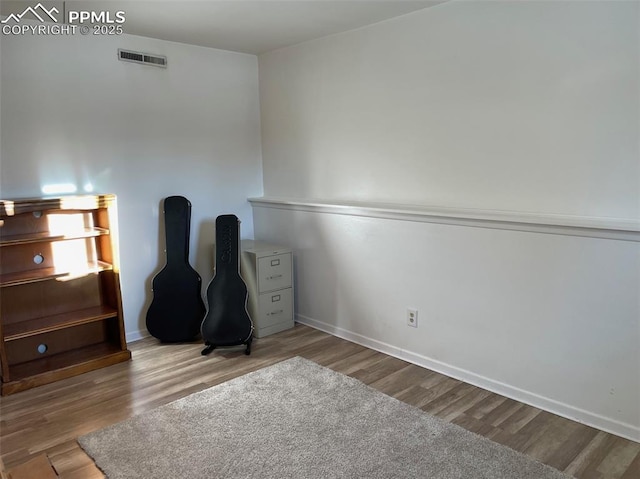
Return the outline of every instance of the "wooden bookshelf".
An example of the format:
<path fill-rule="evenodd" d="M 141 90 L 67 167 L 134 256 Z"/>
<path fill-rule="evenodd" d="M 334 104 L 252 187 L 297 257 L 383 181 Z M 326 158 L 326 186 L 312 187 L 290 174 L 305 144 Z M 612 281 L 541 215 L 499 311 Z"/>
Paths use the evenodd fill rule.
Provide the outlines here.
<path fill-rule="evenodd" d="M 73 197 L 0 200 L 0 367 L 2 396 L 130 359 L 125 339 L 119 276 L 116 195 L 87 195 Z"/>

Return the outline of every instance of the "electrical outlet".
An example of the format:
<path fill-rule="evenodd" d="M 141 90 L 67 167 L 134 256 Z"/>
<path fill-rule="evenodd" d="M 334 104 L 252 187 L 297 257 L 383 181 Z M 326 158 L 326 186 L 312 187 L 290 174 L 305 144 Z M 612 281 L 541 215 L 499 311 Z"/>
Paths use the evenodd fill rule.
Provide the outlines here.
<path fill-rule="evenodd" d="M 411 327 L 417 328 L 418 326 L 418 310 L 414 308 L 407 308 L 407 325 Z"/>

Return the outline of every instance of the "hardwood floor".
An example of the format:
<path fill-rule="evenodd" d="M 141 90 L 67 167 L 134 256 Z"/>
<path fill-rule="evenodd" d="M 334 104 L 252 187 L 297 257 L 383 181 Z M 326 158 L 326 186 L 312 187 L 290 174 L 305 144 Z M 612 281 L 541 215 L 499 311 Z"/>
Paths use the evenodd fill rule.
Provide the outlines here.
<path fill-rule="evenodd" d="M 160 345 L 152 338 L 130 344 L 133 360 L 0 399 L 0 452 L 7 468 L 21 463 L 42 452 L 47 453 L 62 479 L 91 479 L 103 477 L 76 442 L 77 437 L 190 394 L 291 357 L 300 356 L 360 380 L 385 393 L 474 432 L 519 451 L 578 478 L 589 479 L 636 479 L 640 477 L 640 444 L 611 435 L 523 404 L 302 325 L 297 324 L 294 329 L 254 341 L 252 356 L 245 356 L 242 351 L 218 350 L 208 357 L 201 356 L 202 343 Z"/>

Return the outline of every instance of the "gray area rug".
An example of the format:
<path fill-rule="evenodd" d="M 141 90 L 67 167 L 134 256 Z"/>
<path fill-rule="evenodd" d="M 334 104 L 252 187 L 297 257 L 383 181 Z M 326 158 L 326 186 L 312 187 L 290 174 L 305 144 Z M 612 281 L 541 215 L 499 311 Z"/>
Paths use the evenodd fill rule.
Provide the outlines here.
<path fill-rule="evenodd" d="M 110 479 L 209 478 L 377 478 L 568 479 L 567 475 L 496 443 L 441 420 L 375 390 L 354 379 L 297 357 L 221 384 L 79 438 L 78 442 Z"/>

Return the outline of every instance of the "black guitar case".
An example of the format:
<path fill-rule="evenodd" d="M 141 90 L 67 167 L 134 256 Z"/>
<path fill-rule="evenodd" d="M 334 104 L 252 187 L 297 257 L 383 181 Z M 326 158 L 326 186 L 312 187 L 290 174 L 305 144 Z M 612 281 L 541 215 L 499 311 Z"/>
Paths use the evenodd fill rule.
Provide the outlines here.
<path fill-rule="evenodd" d="M 215 271 L 214 276 L 207 288 L 208 308 L 201 326 L 201 331 L 206 347 L 202 352 L 204 356 L 220 346 L 246 345 L 245 354 L 249 355 L 252 339 L 253 325 L 247 310 L 247 302 L 248 294 L 246 285 L 240 274 L 240 250 L 239 246 L 240 228 L 240 222 L 235 215 L 221 215 L 216 218 L 216 232 Z"/>
<path fill-rule="evenodd" d="M 169 196 L 164 201 L 164 210 L 166 241 L 166 266 L 152 279 L 153 299 L 146 316 L 146 326 L 150 334 L 163 342 L 177 342 L 192 341 L 198 337 L 200 324 L 205 311 L 201 290 L 201 277 L 188 263 L 190 228 L 191 203 L 183 196 Z"/>

